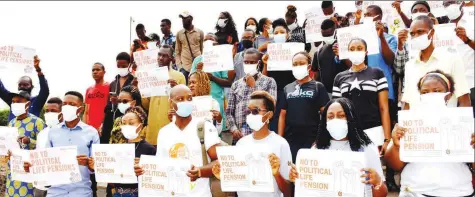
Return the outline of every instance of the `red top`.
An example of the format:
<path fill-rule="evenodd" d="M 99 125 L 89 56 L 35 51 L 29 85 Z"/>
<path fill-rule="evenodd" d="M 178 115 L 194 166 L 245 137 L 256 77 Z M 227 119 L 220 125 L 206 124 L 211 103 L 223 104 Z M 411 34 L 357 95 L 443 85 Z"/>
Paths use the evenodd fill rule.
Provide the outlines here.
<path fill-rule="evenodd" d="M 88 113 L 86 116 L 86 120 L 84 120 L 85 123 L 94 127 L 97 129 L 99 129 L 103 121 L 104 117 L 104 110 L 107 104 L 109 97 L 109 83 L 105 83 L 101 85 L 94 85 L 90 87 L 86 90 L 85 100 L 85 104 L 87 104 L 88 108 Z"/>

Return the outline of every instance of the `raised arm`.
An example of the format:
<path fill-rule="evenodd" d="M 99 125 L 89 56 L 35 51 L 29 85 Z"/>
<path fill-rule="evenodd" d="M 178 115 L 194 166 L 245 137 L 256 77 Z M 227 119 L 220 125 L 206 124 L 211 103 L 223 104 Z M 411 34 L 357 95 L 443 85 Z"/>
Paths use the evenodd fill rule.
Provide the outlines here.
<path fill-rule="evenodd" d="M 40 88 L 39 94 L 38 95 L 35 101 L 35 105 L 34 106 L 39 108 L 38 112 L 40 112 L 47 100 L 50 92 L 48 84 L 42 71 L 40 67 L 40 60 L 36 55 L 34 61 L 34 66 L 37 72 L 39 80 Z"/>

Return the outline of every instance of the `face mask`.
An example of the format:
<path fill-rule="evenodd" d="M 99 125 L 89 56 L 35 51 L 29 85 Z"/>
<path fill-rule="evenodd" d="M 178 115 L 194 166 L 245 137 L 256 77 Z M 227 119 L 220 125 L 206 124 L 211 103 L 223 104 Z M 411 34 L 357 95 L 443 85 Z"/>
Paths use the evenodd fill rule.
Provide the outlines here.
<path fill-rule="evenodd" d="M 189 117 L 191 114 L 193 110 L 193 103 L 190 101 L 183 101 L 185 102 L 180 102 L 176 103 L 178 109 L 176 110 L 176 114 L 181 117 Z"/>
<path fill-rule="evenodd" d="M 16 117 L 17 117 L 26 113 L 26 104 L 28 103 L 13 103 L 11 104 L 11 108 L 12 114 Z"/>
<path fill-rule="evenodd" d="M 137 138 L 138 136 L 137 130 L 140 125 L 139 126 L 125 125 L 121 125 L 120 128 L 121 128 L 121 132 L 125 138 L 129 140 L 133 140 Z"/>
<path fill-rule="evenodd" d="M 291 31 L 292 31 L 296 28 L 298 27 L 297 22 L 292 23 L 294 24 L 288 25 L 288 27 L 290 30 Z"/>
<path fill-rule="evenodd" d="M 48 112 L 44 114 L 45 120 L 45 122 L 50 129 L 52 127 L 59 124 L 59 113 L 55 112 Z"/>
<path fill-rule="evenodd" d="M 454 20 L 458 18 L 461 14 L 460 5 L 456 4 L 453 4 L 445 8 L 446 12 L 447 12 L 447 16 L 450 20 Z"/>
<path fill-rule="evenodd" d="M 374 23 L 374 18 L 376 17 L 364 17 L 363 22 L 363 24 L 369 24 Z"/>
<path fill-rule="evenodd" d="M 293 66 L 292 69 L 292 73 L 294 77 L 298 80 L 301 80 L 305 78 L 309 74 L 307 69 L 308 67 L 308 65 L 304 65 L 300 66 Z"/>
<path fill-rule="evenodd" d="M 414 38 L 411 39 L 411 44 L 413 49 L 416 50 L 423 50 L 427 48 L 430 45 L 431 41 L 428 37 L 428 34 L 423 34 L 418 37 Z M 430 34 L 430 31 L 429 32 Z"/>
<path fill-rule="evenodd" d="M 258 28 L 254 25 L 249 25 L 245 28 L 248 29 L 250 29 L 254 31 L 255 33 L 257 29 Z"/>
<path fill-rule="evenodd" d="M 62 112 L 61 112 L 63 115 L 64 121 L 69 122 L 73 121 L 74 120 L 78 117 L 77 114 L 78 107 L 73 106 L 69 105 L 64 105 L 62 108 Z"/>
<path fill-rule="evenodd" d="M 129 107 L 130 109 L 130 103 L 124 103 L 126 104 L 122 103 L 119 103 L 118 106 L 119 111 L 123 114 L 125 114 L 125 112 Z"/>
<path fill-rule="evenodd" d="M 428 93 L 420 95 L 420 100 L 423 105 L 434 107 L 446 106 L 445 96 L 449 94 L 450 93 L 444 93 L 434 92 L 432 93 Z"/>
<path fill-rule="evenodd" d="M 269 27 L 268 29 L 268 33 L 270 34 L 274 34 L 272 33 L 274 32 L 272 27 Z"/>
<path fill-rule="evenodd" d="M 335 40 L 334 36 L 330 36 L 326 37 L 323 37 L 323 42 L 325 42 L 327 44 L 333 44 Z"/>
<path fill-rule="evenodd" d="M 206 41 L 205 40 L 203 44 L 204 48 L 209 48 L 213 46 L 214 42 L 215 41 L 209 40 Z"/>
<path fill-rule="evenodd" d="M 123 77 L 127 76 L 129 73 L 128 68 L 118 68 L 117 71 L 120 76 Z"/>
<path fill-rule="evenodd" d="M 273 38 L 275 43 L 285 43 L 286 39 L 286 34 L 278 34 L 273 36 L 275 37 Z"/>
<path fill-rule="evenodd" d="M 249 114 L 246 118 L 246 122 L 250 128 L 254 131 L 258 131 L 264 126 L 266 121 L 264 122 L 262 121 L 263 115 L 257 114 L 258 115 Z"/>
<path fill-rule="evenodd" d="M 354 65 L 359 65 L 363 63 L 365 59 L 366 53 L 363 51 L 353 51 L 355 52 L 350 52 L 348 53 L 349 59 L 352 63 Z"/>
<path fill-rule="evenodd" d="M 243 64 L 244 73 L 248 75 L 253 76 L 258 73 L 257 66 L 257 64 Z"/>
<path fill-rule="evenodd" d="M 252 48 L 253 46 L 253 41 L 249 40 L 242 40 L 241 42 L 243 47 L 246 49 Z"/>
<path fill-rule="evenodd" d="M 428 16 L 429 13 L 416 12 L 418 13 L 414 13 L 411 15 L 411 19 L 414 20 L 419 16 Z"/>
<path fill-rule="evenodd" d="M 328 121 L 326 127 L 330 134 L 332 138 L 336 140 L 340 140 L 346 137 L 347 137 L 348 131 L 348 124 L 346 120 L 338 119 L 335 118 L 335 119 Z"/>
<path fill-rule="evenodd" d="M 224 28 L 226 26 L 227 22 L 228 19 L 218 19 L 218 22 L 217 23 L 219 27 Z"/>

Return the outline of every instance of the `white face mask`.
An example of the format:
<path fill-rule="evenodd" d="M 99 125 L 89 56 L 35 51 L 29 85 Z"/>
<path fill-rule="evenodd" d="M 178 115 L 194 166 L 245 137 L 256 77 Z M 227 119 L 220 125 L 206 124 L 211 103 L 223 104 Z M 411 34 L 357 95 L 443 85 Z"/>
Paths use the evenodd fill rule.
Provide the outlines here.
<path fill-rule="evenodd" d="M 447 12 L 447 16 L 450 20 L 454 20 L 458 18 L 461 14 L 460 5 L 458 4 L 453 4 L 445 8 L 446 12 Z"/>
<path fill-rule="evenodd" d="M 450 93 L 431 92 L 433 93 L 428 93 L 420 95 L 420 98 L 421 104 L 426 105 L 424 106 L 437 107 L 446 106 L 446 102 L 445 97 Z"/>
<path fill-rule="evenodd" d="M 218 19 L 218 22 L 217 23 L 219 27 L 224 28 L 226 26 L 228 19 Z"/>
<path fill-rule="evenodd" d="M 118 71 L 119 76 L 124 77 L 128 75 L 129 73 L 128 68 L 117 68 L 117 73 Z"/>
<path fill-rule="evenodd" d="M 204 48 L 209 48 L 213 46 L 214 42 L 215 41 L 209 40 L 206 41 L 205 40 L 203 44 Z"/>
<path fill-rule="evenodd" d="M 428 16 L 429 13 L 426 13 L 419 12 L 411 14 L 411 19 L 414 20 L 419 16 Z"/>
<path fill-rule="evenodd" d="M 309 65 L 304 65 L 300 66 L 293 66 L 292 69 L 292 73 L 294 77 L 298 80 L 302 80 L 303 79 L 309 75 L 308 68 L 307 70 L 308 66 Z"/>
<path fill-rule="evenodd" d="M 129 140 L 133 140 L 137 138 L 138 137 L 138 133 L 137 130 L 140 125 L 136 126 L 128 125 L 121 125 L 120 128 L 121 128 L 121 132 L 125 138 Z"/>
<path fill-rule="evenodd" d="M 249 25 L 245 28 L 248 29 L 250 29 L 254 31 L 255 33 L 257 29 L 258 28 L 254 25 Z"/>
<path fill-rule="evenodd" d="M 366 53 L 367 52 L 361 51 L 353 51 L 348 53 L 349 59 L 352 63 L 354 65 L 359 65 L 363 63 L 365 59 Z"/>
<path fill-rule="evenodd" d="M 410 42 L 411 42 L 412 49 L 417 50 L 423 50 L 427 48 L 430 44 L 432 41 L 433 40 L 429 40 L 428 35 L 432 30 L 430 30 L 428 34 L 424 34 L 419 36 L 415 38 L 412 38 Z"/>
<path fill-rule="evenodd" d="M 321 37 L 323 38 L 323 42 L 325 42 L 325 44 L 333 44 L 335 40 L 334 35 L 326 37 Z"/>
<path fill-rule="evenodd" d="M 124 103 L 126 104 L 122 103 L 119 103 L 118 106 L 119 111 L 123 114 L 125 114 L 125 111 L 129 108 L 131 107 L 130 103 Z"/>
<path fill-rule="evenodd" d="M 59 120 L 59 113 L 55 112 L 48 112 L 44 114 L 45 120 L 45 122 L 49 128 L 53 128 L 51 127 L 58 125 L 60 123 Z"/>
<path fill-rule="evenodd" d="M 26 103 L 12 103 L 11 106 L 11 111 L 14 116 L 17 117 L 26 113 L 26 105 L 28 102 Z"/>
<path fill-rule="evenodd" d="M 253 76 L 257 74 L 258 72 L 257 68 L 257 64 L 243 64 L 244 73 L 248 75 Z"/>
<path fill-rule="evenodd" d="M 326 127 L 330 134 L 332 138 L 336 140 L 340 140 L 346 137 L 347 137 L 348 131 L 348 124 L 346 120 L 338 119 L 337 118 L 327 121 L 327 125 Z"/>
<path fill-rule="evenodd" d="M 278 34 L 274 35 L 274 39 L 273 37 L 275 43 L 285 43 L 286 41 L 286 34 Z"/>
<path fill-rule="evenodd" d="M 290 30 L 291 31 L 292 31 L 296 28 L 298 27 L 297 22 L 295 22 L 290 25 L 288 25 L 288 27 Z"/>
<path fill-rule="evenodd" d="M 69 105 L 66 105 L 62 106 L 62 112 L 64 121 L 69 122 L 70 122 L 74 120 L 78 117 L 77 114 L 78 114 L 77 111 L 79 108 L 74 106 Z"/>
<path fill-rule="evenodd" d="M 272 27 L 270 27 L 267 29 L 269 34 L 273 34 L 274 32 Z"/>
<path fill-rule="evenodd" d="M 193 102 L 191 101 L 183 101 L 185 102 L 180 102 L 176 103 L 178 109 L 176 110 L 176 114 L 181 117 L 189 117 L 191 114 L 193 110 Z"/>
<path fill-rule="evenodd" d="M 264 126 L 267 121 L 262 122 L 263 115 L 257 114 L 258 115 L 248 114 L 246 118 L 246 122 L 250 128 L 254 131 L 258 131 Z"/>
<path fill-rule="evenodd" d="M 364 17 L 363 22 L 363 24 L 369 24 L 374 23 L 374 18 L 376 17 Z"/>

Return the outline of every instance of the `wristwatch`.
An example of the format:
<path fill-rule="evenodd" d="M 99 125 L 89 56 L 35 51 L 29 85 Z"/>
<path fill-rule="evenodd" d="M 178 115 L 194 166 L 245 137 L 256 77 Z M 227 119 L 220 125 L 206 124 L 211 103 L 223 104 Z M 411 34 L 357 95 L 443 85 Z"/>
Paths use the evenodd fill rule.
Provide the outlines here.
<path fill-rule="evenodd" d="M 390 142 L 392 140 L 390 139 L 384 139 L 384 142 Z"/>

